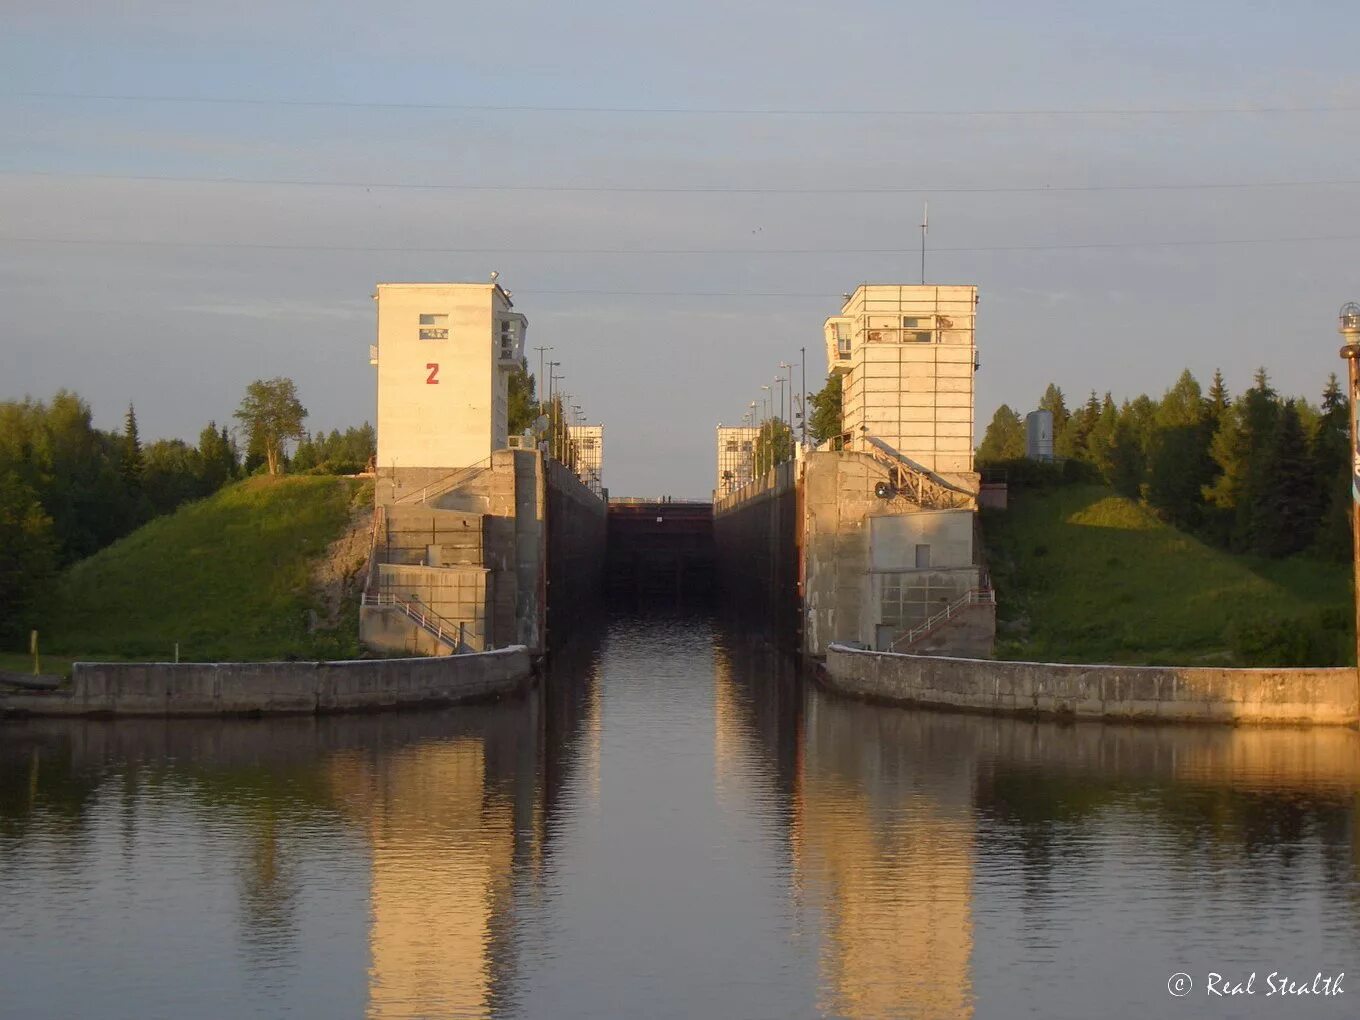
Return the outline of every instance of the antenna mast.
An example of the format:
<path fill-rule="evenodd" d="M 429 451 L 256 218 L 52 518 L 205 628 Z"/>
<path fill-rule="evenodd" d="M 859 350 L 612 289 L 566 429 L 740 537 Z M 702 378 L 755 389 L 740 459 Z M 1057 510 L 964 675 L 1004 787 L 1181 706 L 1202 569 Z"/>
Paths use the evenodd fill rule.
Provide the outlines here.
<path fill-rule="evenodd" d="M 921 284 L 924 285 L 926 281 L 925 274 L 926 240 L 928 229 L 928 201 L 923 203 L 923 217 L 920 225 L 921 231 Z"/>

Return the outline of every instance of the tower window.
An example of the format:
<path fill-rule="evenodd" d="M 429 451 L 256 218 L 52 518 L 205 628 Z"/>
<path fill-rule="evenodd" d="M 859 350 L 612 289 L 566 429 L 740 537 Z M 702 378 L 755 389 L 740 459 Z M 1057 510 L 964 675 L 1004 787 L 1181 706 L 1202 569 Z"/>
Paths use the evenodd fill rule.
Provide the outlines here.
<path fill-rule="evenodd" d="M 448 315 L 440 313 L 420 313 L 419 318 L 419 339 L 423 341 L 432 340 L 448 340 Z"/>

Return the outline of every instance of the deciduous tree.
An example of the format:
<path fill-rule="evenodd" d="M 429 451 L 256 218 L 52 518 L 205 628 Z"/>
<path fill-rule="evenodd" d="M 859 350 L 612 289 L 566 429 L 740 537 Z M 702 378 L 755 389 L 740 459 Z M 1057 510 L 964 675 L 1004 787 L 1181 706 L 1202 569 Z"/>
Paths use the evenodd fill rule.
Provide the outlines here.
<path fill-rule="evenodd" d="M 308 414 L 298 398 L 295 384 L 290 378 L 278 377 L 270 380 L 256 380 L 248 386 L 246 394 L 234 415 L 242 424 L 250 438 L 251 448 L 258 447 L 267 464 L 269 474 L 276 475 L 281 473 L 287 441 L 301 438 L 304 434 L 303 423 Z"/>
<path fill-rule="evenodd" d="M 1018 413 L 1003 403 L 995 413 L 976 452 L 978 464 L 994 464 L 1022 458 L 1026 455 L 1025 428 Z"/>
<path fill-rule="evenodd" d="M 843 432 L 843 373 L 833 372 L 828 377 L 822 390 L 809 396 L 811 412 L 808 422 L 809 436 L 818 445 Z"/>

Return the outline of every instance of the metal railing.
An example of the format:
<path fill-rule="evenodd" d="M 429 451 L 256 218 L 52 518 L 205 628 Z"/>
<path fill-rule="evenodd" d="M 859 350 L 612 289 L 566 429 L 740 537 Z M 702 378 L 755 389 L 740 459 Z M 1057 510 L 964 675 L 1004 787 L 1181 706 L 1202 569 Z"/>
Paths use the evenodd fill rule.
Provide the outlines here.
<path fill-rule="evenodd" d="M 625 497 L 611 496 L 609 503 L 619 505 L 670 504 L 684 506 L 708 505 L 712 501 L 687 498 L 663 497 Z"/>
<path fill-rule="evenodd" d="M 365 569 L 365 580 L 362 595 L 366 597 L 374 590 L 376 583 L 378 561 L 378 553 L 381 541 L 385 536 L 385 519 L 386 515 L 384 506 L 377 506 L 374 511 L 370 540 L 370 548 Z"/>
<path fill-rule="evenodd" d="M 441 643 L 449 647 L 456 653 L 462 652 L 465 644 L 465 623 L 449 621 L 428 609 L 421 602 L 404 600 L 391 593 L 366 593 L 361 598 L 361 605 L 383 608 L 396 608 Z"/>
<path fill-rule="evenodd" d="M 996 605 L 995 591 L 989 586 L 972 589 L 937 613 L 891 642 L 887 651 L 894 652 L 907 649 L 918 643 L 962 612 L 974 605 Z"/>

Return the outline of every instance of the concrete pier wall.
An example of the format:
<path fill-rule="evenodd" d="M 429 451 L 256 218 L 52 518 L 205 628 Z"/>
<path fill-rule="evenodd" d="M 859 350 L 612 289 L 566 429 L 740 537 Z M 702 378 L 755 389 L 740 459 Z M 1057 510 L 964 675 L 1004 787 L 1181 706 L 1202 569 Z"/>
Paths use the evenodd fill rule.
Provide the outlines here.
<path fill-rule="evenodd" d="M 548 476 L 571 475 L 562 466 L 547 462 L 537 450 L 502 449 L 481 464 L 425 479 L 423 474 L 403 476 L 398 501 L 385 507 L 385 527 L 377 552 L 377 593 L 423 603 L 452 625 L 463 624 L 469 645 L 478 651 L 521 643 L 537 653 L 545 648 L 549 502 L 551 491 L 563 489 L 562 480 L 550 485 Z M 403 653 L 429 650 L 431 643 L 396 611 L 372 609 L 361 617 L 361 640 L 373 651 Z M 602 522 L 604 503 L 577 482 L 596 504 Z"/>
<path fill-rule="evenodd" d="M 1276 668 L 1146 667 L 1033 663 L 907 655 L 860 650 L 834 644 L 828 650 L 822 679 L 831 689 L 854 696 L 895 703 L 1009 714 L 1061 715 L 1082 718 L 1171 722 L 1307 724 L 1348 725 L 1360 719 L 1356 670 L 1348 667 L 1301 669 Z"/>
<path fill-rule="evenodd" d="M 607 505 L 574 472 L 555 460 L 548 460 L 546 477 L 547 523 L 547 585 L 545 599 L 549 626 L 563 627 L 580 610 L 590 610 L 599 603 L 603 594 L 607 528 Z M 528 543 L 521 543 L 521 550 L 528 549 Z"/>
<path fill-rule="evenodd" d="M 800 558 L 798 543 L 800 528 L 799 488 L 796 482 L 797 463 L 789 462 L 779 465 L 744 488 L 715 501 L 713 527 L 719 589 L 724 604 L 738 609 L 743 617 L 751 618 L 758 614 L 770 620 L 778 631 L 795 631 L 798 625 Z"/>
<path fill-rule="evenodd" d="M 74 663 L 70 688 L 59 692 L 0 695 L 0 714 L 57 715 L 198 716 L 245 714 L 310 714 L 460 703 L 514 694 L 524 689 L 532 671 L 529 652 L 522 645 L 490 652 L 433 658 L 387 659 L 326 662 L 226 663 Z"/>

